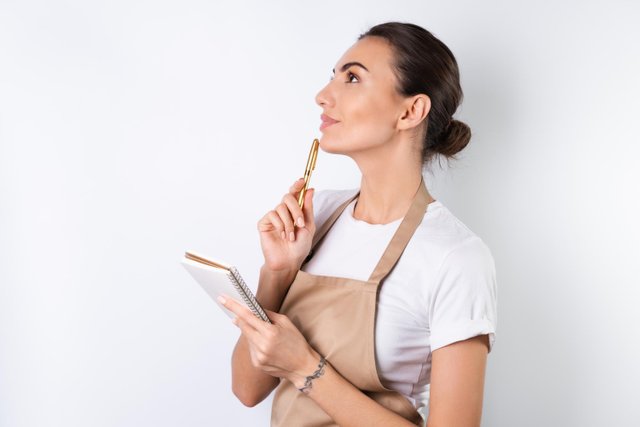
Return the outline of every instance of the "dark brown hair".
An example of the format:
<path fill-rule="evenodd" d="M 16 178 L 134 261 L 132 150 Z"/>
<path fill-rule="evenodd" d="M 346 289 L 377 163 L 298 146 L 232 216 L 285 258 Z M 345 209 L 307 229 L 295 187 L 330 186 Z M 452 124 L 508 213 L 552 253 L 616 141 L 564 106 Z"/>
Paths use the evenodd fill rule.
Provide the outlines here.
<path fill-rule="evenodd" d="M 472 136 L 468 125 L 452 118 L 463 98 L 457 62 L 449 48 L 426 29 L 414 24 L 397 22 L 386 22 L 372 27 L 357 39 L 374 36 L 384 38 L 391 46 L 394 56 L 392 67 L 398 83 L 396 90 L 402 95 L 407 97 L 419 94 L 425 94 L 431 99 L 431 108 L 425 119 L 427 127 L 422 146 L 422 163 L 428 163 L 437 154 L 443 155 L 447 160 L 451 158 L 456 159 L 455 154 L 465 148 Z"/>

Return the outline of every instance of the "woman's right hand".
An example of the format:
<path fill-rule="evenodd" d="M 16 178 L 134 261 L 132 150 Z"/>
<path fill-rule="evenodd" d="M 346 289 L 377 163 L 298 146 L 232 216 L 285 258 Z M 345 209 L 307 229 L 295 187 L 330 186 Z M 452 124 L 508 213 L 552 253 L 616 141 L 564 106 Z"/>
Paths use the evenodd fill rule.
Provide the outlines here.
<path fill-rule="evenodd" d="M 299 194 L 304 185 L 304 179 L 300 178 L 290 187 L 289 192 L 284 195 L 280 203 L 272 210 L 266 213 L 258 222 L 258 229 L 260 236 L 260 241 L 265 261 L 265 267 L 273 272 L 294 273 L 299 269 L 302 263 L 310 251 L 313 237 L 315 233 L 315 226 L 313 210 L 313 188 L 307 189 L 303 209 L 299 208 L 298 201 Z M 301 218 L 303 225 L 299 224 Z"/>

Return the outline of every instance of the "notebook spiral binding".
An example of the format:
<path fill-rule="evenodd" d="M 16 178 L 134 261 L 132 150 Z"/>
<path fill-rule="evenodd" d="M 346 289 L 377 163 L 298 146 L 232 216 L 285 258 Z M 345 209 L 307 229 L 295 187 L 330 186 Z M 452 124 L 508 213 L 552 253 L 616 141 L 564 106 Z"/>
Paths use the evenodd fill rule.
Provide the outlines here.
<path fill-rule="evenodd" d="M 252 293 L 235 267 L 230 267 L 228 276 L 231 280 L 245 302 L 255 315 L 264 321 L 270 323 L 272 323 L 264 311 L 254 298 Z"/>

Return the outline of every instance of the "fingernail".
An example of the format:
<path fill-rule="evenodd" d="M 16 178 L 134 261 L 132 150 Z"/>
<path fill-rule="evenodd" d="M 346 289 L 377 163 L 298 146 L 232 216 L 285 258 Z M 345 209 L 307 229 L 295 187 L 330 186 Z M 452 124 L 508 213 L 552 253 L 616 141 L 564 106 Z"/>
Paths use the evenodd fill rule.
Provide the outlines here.
<path fill-rule="evenodd" d="M 282 239 L 285 240 L 286 238 L 286 236 L 285 231 L 282 231 L 281 234 Z"/>
<path fill-rule="evenodd" d="M 290 241 L 294 241 L 295 240 L 295 236 L 294 232 L 290 232 L 289 237 L 290 235 Z"/>
<path fill-rule="evenodd" d="M 221 304 L 225 304 L 226 303 L 226 299 L 222 296 L 221 295 L 217 297 L 217 299 Z"/>
<path fill-rule="evenodd" d="M 297 222 L 300 227 L 304 227 L 304 222 L 302 217 L 299 217 L 297 221 Z"/>

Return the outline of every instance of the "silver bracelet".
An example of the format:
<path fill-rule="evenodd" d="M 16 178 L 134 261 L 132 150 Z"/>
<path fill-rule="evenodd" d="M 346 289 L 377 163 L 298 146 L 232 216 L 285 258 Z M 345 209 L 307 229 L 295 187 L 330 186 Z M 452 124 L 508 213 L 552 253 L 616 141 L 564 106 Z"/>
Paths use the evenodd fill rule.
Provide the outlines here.
<path fill-rule="evenodd" d="M 324 368 L 326 361 L 326 360 L 322 355 L 320 361 L 318 365 L 318 369 L 311 375 L 306 377 L 305 383 L 303 387 L 302 388 L 298 388 L 299 391 L 307 393 L 306 390 L 312 387 L 312 380 L 317 378 L 324 374 Z"/>

